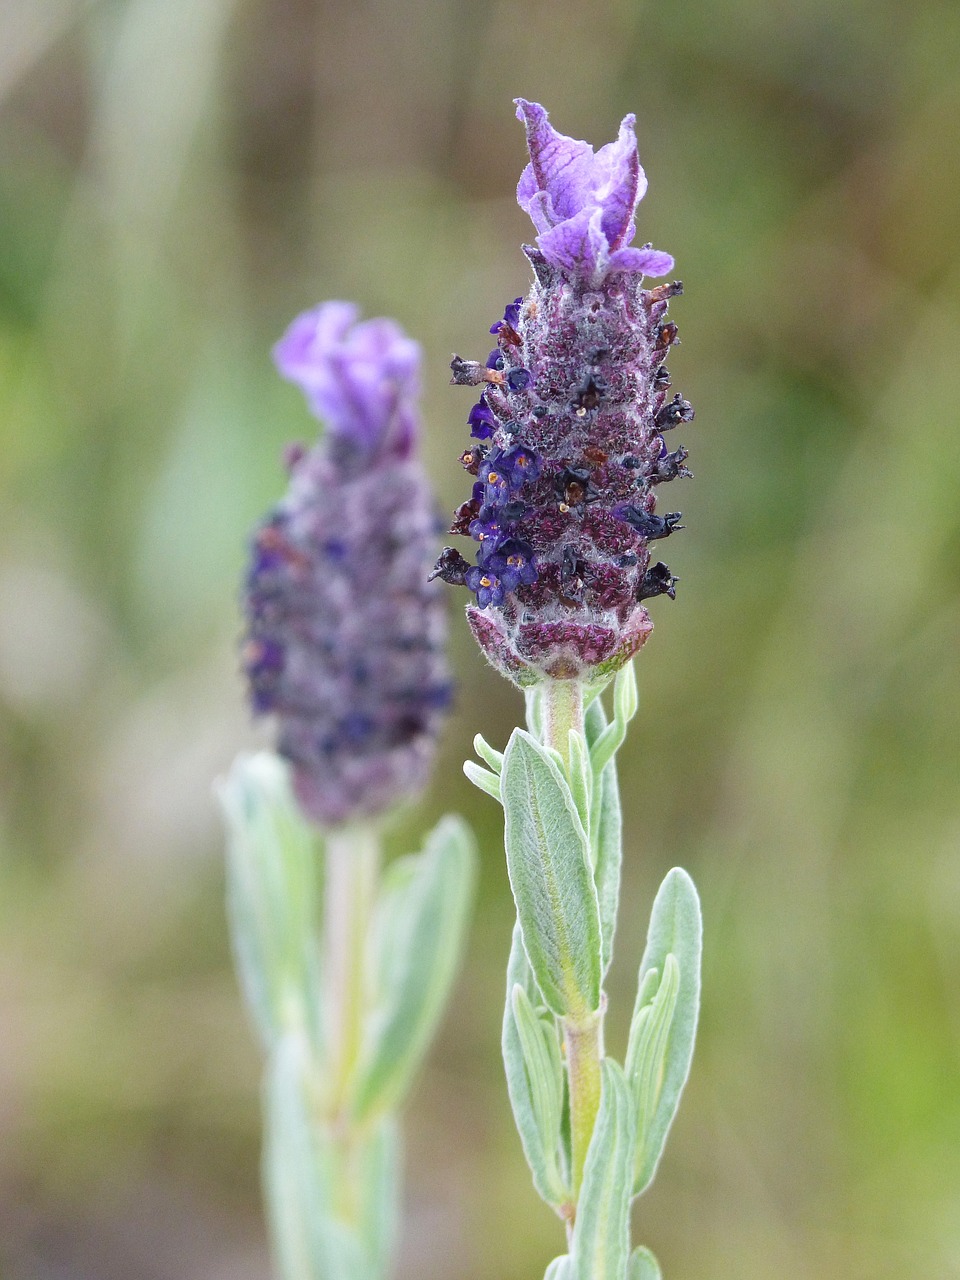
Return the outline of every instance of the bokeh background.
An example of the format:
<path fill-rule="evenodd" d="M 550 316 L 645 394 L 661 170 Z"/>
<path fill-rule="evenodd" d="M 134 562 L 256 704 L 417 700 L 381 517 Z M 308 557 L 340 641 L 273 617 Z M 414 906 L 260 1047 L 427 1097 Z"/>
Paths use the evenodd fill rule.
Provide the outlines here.
<path fill-rule="evenodd" d="M 687 530 L 668 547 L 682 596 L 653 602 L 657 633 L 640 660 L 641 712 L 623 759 L 628 832 L 625 901 L 611 990 L 611 1047 L 621 1050 L 648 906 L 662 873 L 679 861 L 697 877 L 706 911 L 705 1004 L 694 1072 L 657 1185 L 636 1207 L 636 1237 L 655 1248 L 669 1280 L 891 1280 L 960 1277 L 960 599 L 960 171 L 960 10 L 953 0 L 688 0 L 681 4 L 528 0 L 1 0 L 0 30 L 0 1272 L 9 1280 L 266 1280 L 268 1268 L 257 1186 L 259 1059 L 235 990 L 222 912 L 221 836 L 210 781 L 252 741 L 237 671 L 237 589 L 248 527 L 281 490 L 280 445 L 312 430 L 298 394 L 273 374 L 268 349 L 296 311 L 327 297 L 356 297 L 368 314 L 394 313 L 426 346 L 427 457 L 447 508 L 461 501 L 468 394 L 447 386 L 449 352 L 485 356 L 488 326 L 529 279 L 518 245 L 531 234 L 513 199 L 525 148 L 510 100 L 518 94 L 544 101 L 559 129 L 601 144 L 633 109 L 650 186 L 639 236 L 675 253 L 687 292 L 672 308 L 684 339 L 670 366 L 698 421 L 682 433 L 697 477 L 680 495 Z M 401 1280 L 530 1280 L 561 1247 L 560 1227 L 533 1194 L 508 1112 L 498 1056 L 502 977 L 512 918 L 495 809 L 458 772 L 475 730 L 502 744 L 522 704 L 483 663 L 454 618 L 460 693 L 433 790 L 391 835 L 399 853 L 449 804 L 475 822 L 484 852 L 481 900 L 460 995 L 407 1114 L 409 1182 Z"/>

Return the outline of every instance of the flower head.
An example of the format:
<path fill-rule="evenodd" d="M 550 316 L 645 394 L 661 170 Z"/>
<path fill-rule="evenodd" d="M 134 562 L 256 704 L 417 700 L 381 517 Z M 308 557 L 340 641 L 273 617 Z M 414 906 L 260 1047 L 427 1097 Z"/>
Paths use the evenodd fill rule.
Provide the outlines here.
<path fill-rule="evenodd" d="M 520 100 L 518 114 L 526 126 L 530 157 L 517 196 L 537 226 L 539 248 L 525 248 L 536 274 L 528 298 L 510 304 L 492 330 L 499 344 L 485 364 L 454 358 L 453 383 L 485 388 L 469 419 L 477 443 L 461 459 L 475 481 L 471 498 L 457 510 L 451 532 L 474 539 L 474 565 L 449 547 L 438 560 L 434 575 L 475 593 L 467 617 L 481 647 L 497 668 L 521 685 L 545 678 L 602 679 L 632 657 L 653 629 L 644 601 L 661 594 L 673 598 L 677 579 L 660 560 L 651 565 L 651 545 L 681 529 L 679 512 L 656 513 L 659 485 L 688 475 L 684 446 L 668 452 L 663 434 L 693 418 L 693 407 L 678 394 L 669 399 L 670 377 L 664 363 L 678 331 L 665 317 L 670 299 L 683 290 L 679 282 L 645 289 L 642 276 L 671 270 L 670 256 L 630 246 L 635 206 L 647 187 L 636 153 L 632 115 L 624 119 L 618 140 L 596 151 L 553 130 L 542 107 Z"/>
<path fill-rule="evenodd" d="M 552 265 L 597 283 L 611 272 L 628 271 L 663 277 L 673 269 L 673 258 L 648 246 L 629 248 L 635 233 L 634 212 L 648 185 L 639 162 L 632 113 L 621 122 L 618 139 L 595 152 L 589 144 L 558 133 L 550 124 L 547 113 L 541 105 L 517 98 L 517 116 L 525 124 L 530 161 L 524 170 L 517 188 L 518 203 L 529 214 L 537 230 L 537 244 L 545 259 Z"/>
<path fill-rule="evenodd" d="M 419 349 L 392 320 L 357 321 L 356 307 L 333 301 L 297 318 L 274 351 L 279 370 L 302 387 L 313 410 L 324 418 L 328 433 L 315 447 L 289 454 L 290 482 L 287 494 L 255 531 L 246 587 L 247 634 L 244 655 L 254 711 L 277 716 L 279 752 L 291 762 L 295 794 L 307 815 L 327 826 L 374 815 L 415 792 L 426 780 L 451 687 L 444 658 L 445 618 L 435 585 L 427 583 L 436 528 L 433 496 L 416 453 Z"/>

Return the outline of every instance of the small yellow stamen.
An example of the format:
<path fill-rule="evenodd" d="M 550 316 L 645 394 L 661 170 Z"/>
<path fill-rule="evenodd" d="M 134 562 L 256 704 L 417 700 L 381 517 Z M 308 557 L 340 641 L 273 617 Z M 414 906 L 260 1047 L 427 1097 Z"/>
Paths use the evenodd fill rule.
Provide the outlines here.
<path fill-rule="evenodd" d="M 489 588 L 492 584 L 492 579 L 487 576 L 485 576 L 480 579 L 480 584 L 485 588 Z"/>

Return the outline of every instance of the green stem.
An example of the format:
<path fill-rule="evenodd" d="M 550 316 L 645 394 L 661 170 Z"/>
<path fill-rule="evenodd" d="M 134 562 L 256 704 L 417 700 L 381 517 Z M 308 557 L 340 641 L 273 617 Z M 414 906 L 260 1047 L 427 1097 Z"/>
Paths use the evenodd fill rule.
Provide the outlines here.
<path fill-rule="evenodd" d="M 375 900 L 380 859 L 379 834 L 370 826 L 354 826 L 330 831 L 326 837 L 326 868 L 324 898 L 324 958 L 323 973 L 326 1040 L 329 1051 L 332 1109 L 336 1114 L 343 1110 L 362 1046 L 363 1024 L 367 1001 L 366 953 L 372 912 Z"/>
<path fill-rule="evenodd" d="M 573 1198 L 578 1200 L 586 1157 L 599 1110 L 601 1094 L 601 1063 L 603 1056 L 603 1008 L 598 1012 L 579 1019 L 567 1018 L 562 1019 L 570 1102 L 572 1182 Z M 543 735 L 545 744 L 559 752 L 568 772 L 570 764 L 569 734 L 571 730 L 584 731 L 584 690 L 579 681 L 550 681 L 543 690 Z"/>
<path fill-rule="evenodd" d="M 559 752 L 566 766 L 569 767 L 569 730 L 584 731 L 584 693 L 582 684 L 576 680 L 549 681 L 545 688 L 543 737 L 545 744 Z"/>
<path fill-rule="evenodd" d="M 571 1153 L 572 1192 L 575 1202 L 579 1198 L 586 1156 L 594 1130 L 601 1099 L 601 1062 L 603 1055 L 603 1014 L 601 1010 L 581 1023 L 564 1018 L 563 1029 L 570 1100 Z"/>

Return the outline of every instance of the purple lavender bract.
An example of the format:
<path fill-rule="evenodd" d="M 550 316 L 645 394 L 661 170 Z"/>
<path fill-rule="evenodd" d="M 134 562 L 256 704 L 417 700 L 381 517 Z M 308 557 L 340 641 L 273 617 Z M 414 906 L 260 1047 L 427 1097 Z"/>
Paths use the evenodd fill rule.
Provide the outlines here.
<path fill-rule="evenodd" d="M 518 99 L 518 117 L 525 123 L 531 160 L 520 180 L 517 198 L 538 229 L 537 247 L 524 247 L 536 278 L 522 305 L 511 304 L 494 329 L 499 347 L 484 364 L 454 357 L 453 383 L 484 388 L 469 421 L 481 442 L 463 454 L 462 463 L 476 479 L 471 499 L 458 508 L 451 531 L 479 542 L 475 565 L 447 547 L 434 572 L 449 583 L 467 585 L 477 596 L 467 615 L 480 646 L 497 668 L 521 686 L 545 679 L 602 679 L 623 665 L 643 644 L 653 627 L 642 601 L 660 593 L 673 597 L 676 579 L 662 562 L 651 565 L 650 544 L 678 529 L 679 513 L 655 514 L 657 485 L 689 474 L 684 447 L 668 451 L 663 433 L 693 418 L 693 408 L 678 394 L 668 399 L 669 378 L 663 361 L 677 338 L 676 326 L 665 320 L 669 299 L 683 290 L 679 283 L 643 289 L 642 275 L 663 275 L 673 268 L 673 258 L 648 246 L 632 248 L 635 209 L 647 186 L 637 155 L 632 115 L 623 120 L 618 139 L 599 150 L 555 132 L 541 106 Z"/>
<path fill-rule="evenodd" d="M 295 793 L 308 816 L 327 826 L 372 816 L 414 793 L 425 783 L 451 687 L 444 657 L 445 621 L 441 598 L 427 579 L 436 538 L 433 494 L 417 456 L 419 347 L 393 322 L 382 318 L 358 324 L 355 306 L 332 301 L 298 316 L 274 351 L 279 372 L 302 387 L 313 410 L 327 422 L 327 436 L 312 449 L 291 451 L 289 492 L 255 531 L 246 595 L 248 623 L 245 662 L 255 712 L 278 716 L 278 751 L 291 762 Z"/>

